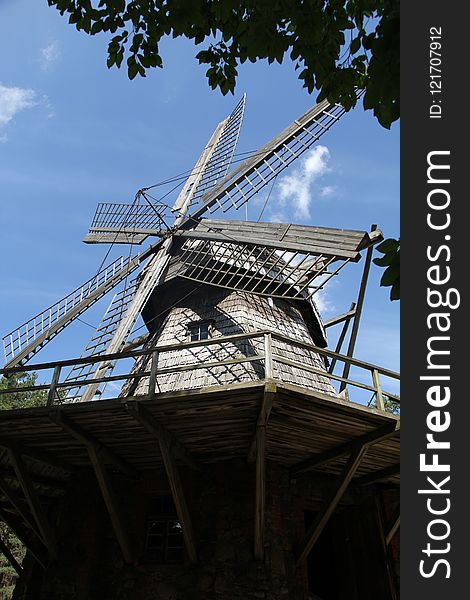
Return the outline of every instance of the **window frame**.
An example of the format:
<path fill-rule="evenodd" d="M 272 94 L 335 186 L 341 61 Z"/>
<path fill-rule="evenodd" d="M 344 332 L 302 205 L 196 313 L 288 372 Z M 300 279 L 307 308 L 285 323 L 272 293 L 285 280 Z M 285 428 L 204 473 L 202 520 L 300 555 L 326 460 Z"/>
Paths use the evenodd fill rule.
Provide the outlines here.
<path fill-rule="evenodd" d="M 189 342 L 204 341 L 211 338 L 214 328 L 214 320 L 205 319 L 203 320 L 192 321 L 187 324 L 187 332 Z M 207 337 L 201 337 L 201 327 L 207 327 Z M 198 337 L 193 339 L 193 328 L 195 328 L 198 327 Z"/>

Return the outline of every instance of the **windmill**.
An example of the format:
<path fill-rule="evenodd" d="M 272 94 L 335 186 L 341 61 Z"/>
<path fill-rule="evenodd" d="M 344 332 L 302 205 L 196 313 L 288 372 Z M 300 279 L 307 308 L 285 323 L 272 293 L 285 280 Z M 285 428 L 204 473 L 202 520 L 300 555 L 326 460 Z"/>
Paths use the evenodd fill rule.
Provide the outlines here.
<path fill-rule="evenodd" d="M 130 253 L 103 267 L 80 287 L 3 337 L 6 375 L 29 370 L 52 374 L 50 383 L 37 386 L 48 390 L 46 406 L 0 412 L 0 516 L 25 544 L 44 572 L 24 584 L 35 597 L 146 597 L 169 598 L 306 600 L 317 597 L 360 598 L 396 599 L 387 546 L 398 529 L 399 418 L 384 410 L 384 393 L 379 376 L 399 379 L 396 373 L 352 357 L 373 246 L 383 238 L 380 230 L 358 231 L 302 225 L 216 218 L 243 206 L 321 138 L 345 112 L 341 106 L 323 100 L 243 161 L 233 161 L 245 109 L 244 96 L 229 116 L 217 126 L 171 208 L 150 187 L 139 190 L 131 204 L 99 204 L 84 242 L 130 246 Z M 79 359 L 27 365 L 40 350 L 104 296 L 113 292 L 109 306 Z M 356 308 L 323 323 L 314 303 L 315 295 L 349 263 L 358 261 L 365 250 L 366 259 Z M 377 409 L 349 402 L 345 385 L 374 394 Z M 335 352 L 327 350 L 325 328 L 344 322 Z M 106 384 L 124 380 L 115 396 L 99 402 Z M 351 365 L 372 377 L 372 385 L 348 377 Z M 354 320 L 347 356 L 339 354 L 350 320 Z M 390 509 L 385 532 L 377 497 Z M 124 373 L 113 373 L 121 359 L 135 361 Z M 69 591 L 70 568 L 81 577 Z M 333 372 L 338 361 L 345 364 L 341 377 Z M 354 493 L 344 502 L 349 483 L 355 483 Z M 387 498 L 373 485 L 387 484 Z M 148 332 L 142 336 L 138 318 L 142 317 Z M 154 241 L 137 254 L 132 251 L 149 240 Z"/>
<path fill-rule="evenodd" d="M 306 151 L 343 115 L 345 109 L 326 100 L 314 106 L 235 168 L 229 171 L 243 120 L 245 101 L 244 95 L 231 114 L 217 126 L 186 181 L 170 212 L 171 224 L 165 214 L 169 207 L 150 196 L 150 188 L 139 190 L 132 204 L 99 204 L 85 242 L 91 244 L 141 244 L 149 237 L 158 240 L 142 252 L 127 258 L 122 257 L 102 268 L 80 287 L 3 337 L 5 367 L 9 368 L 26 363 L 59 333 L 111 290 L 124 281 L 124 288 L 115 294 L 104 316 L 81 356 L 87 357 L 119 352 L 124 348 L 135 324 L 151 295 L 163 282 L 175 277 L 207 285 L 306 302 L 349 262 L 360 260 L 360 251 L 382 240 L 380 231 L 369 233 L 284 224 L 219 220 L 204 217 L 208 213 L 239 209 Z M 71 384 L 86 377 L 101 379 L 111 374 L 113 363 L 103 362 L 74 367 L 65 380 Z M 69 400 L 90 401 L 99 392 L 97 384 L 81 390 L 79 386 L 68 391 Z"/>

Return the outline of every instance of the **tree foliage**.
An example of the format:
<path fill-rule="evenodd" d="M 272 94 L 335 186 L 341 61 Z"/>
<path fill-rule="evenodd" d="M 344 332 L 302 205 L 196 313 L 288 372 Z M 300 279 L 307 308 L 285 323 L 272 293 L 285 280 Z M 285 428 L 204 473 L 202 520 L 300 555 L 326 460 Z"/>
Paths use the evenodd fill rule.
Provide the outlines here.
<path fill-rule="evenodd" d="M 377 246 L 377 250 L 385 256 L 373 259 L 373 263 L 381 267 L 385 267 L 385 270 L 381 278 L 381 286 L 391 287 L 390 294 L 390 300 L 396 300 L 400 299 L 400 240 L 391 238 L 384 241 Z"/>
<path fill-rule="evenodd" d="M 19 391 L 8 393 L 2 393 L 2 390 L 26 387 L 31 387 L 36 385 L 37 377 L 37 373 L 31 372 L 17 372 L 0 377 L 0 410 L 5 409 L 28 408 L 39 406 L 45 406 L 47 399 L 47 391 L 43 390 L 25 391 L 26 392 Z"/>
<path fill-rule="evenodd" d="M 0 600 L 9 600 L 12 598 L 14 589 L 18 578 L 17 574 L 4 555 L 0 551 Z M 19 563 L 21 564 L 24 558 L 26 551 L 26 549 L 14 534 L 4 522 L 0 522 L 0 535 L 2 539 Z"/>
<path fill-rule="evenodd" d="M 349 109 L 357 103 L 356 87 L 365 89 L 363 103 L 365 109 L 372 109 L 379 122 L 387 129 L 399 116 L 399 0 L 177 0 L 48 0 L 49 5 L 57 8 L 77 29 L 91 35 L 102 33 L 112 36 L 108 44 L 107 67 L 120 67 L 125 58 L 129 78 L 145 77 L 147 69 L 164 67 L 159 45 L 164 37 L 185 37 L 202 47 L 196 55 L 198 62 L 207 66 L 206 76 L 211 89 L 219 88 L 223 95 L 234 92 L 239 64 L 266 59 L 270 63 L 290 58 L 299 78 L 308 92 L 319 91 L 318 101 L 327 98 Z"/>

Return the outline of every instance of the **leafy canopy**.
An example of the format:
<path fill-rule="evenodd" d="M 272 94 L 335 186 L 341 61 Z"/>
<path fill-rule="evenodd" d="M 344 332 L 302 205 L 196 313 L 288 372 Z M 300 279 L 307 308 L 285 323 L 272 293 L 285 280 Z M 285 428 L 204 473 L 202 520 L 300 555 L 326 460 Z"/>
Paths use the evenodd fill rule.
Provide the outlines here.
<path fill-rule="evenodd" d="M 8 393 L 2 393 L 2 390 L 27 387 L 32 387 L 37 385 L 37 373 L 32 372 L 28 373 L 24 372 L 19 372 L 0 377 L 0 410 L 23 408 L 29 408 L 39 406 L 45 406 L 47 398 L 47 390 L 19 391 Z"/>
<path fill-rule="evenodd" d="M 109 40 L 107 66 L 119 68 L 126 58 L 128 78 L 145 77 L 147 69 L 164 67 L 158 44 L 165 37 L 185 37 L 204 47 L 195 55 L 199 62 L 207 66 L 206 76 L 211 89 L 219 88 L 222 93 L 234 92 L 239 65 L 247 61 L 255 62 L 264 59 L 271 63 L 289 58 L 308 92 L 319 91 L 318 101 L 325 98 L 340 103 L 348 110 L 357 103 L 356 88 L 365 88 L 364 108 L 372 109 L 380 124 L 388 128 L 399 116 L 399 0 L 117 0 L 48 0 L 49 5 L 57 8 L 62 15 L 67 14 L 72 25 L 90 35 L 102 33 L 114 36 Z"/>
<path fill-rule="evenodd" d="M 384 255 L 379 258 L 374 258 L 373 263 L 381 267 L 386 267 L 380 282 L 381 286 L 391 287 L 390 294 L 390 300 L 396 300 L 400 299 L 400 240 L 396 240 L 391 238 L 384 241 L 375 248 Z"/>

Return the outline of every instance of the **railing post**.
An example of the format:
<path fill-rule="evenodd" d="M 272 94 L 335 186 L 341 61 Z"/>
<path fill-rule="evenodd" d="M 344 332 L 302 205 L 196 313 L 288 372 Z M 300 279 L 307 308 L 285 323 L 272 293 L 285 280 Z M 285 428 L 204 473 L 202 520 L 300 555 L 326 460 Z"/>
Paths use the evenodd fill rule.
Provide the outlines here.
<path fill-rule="evenodd" d="M 385 407 L 383 395 L 380 383 L 379 373 L 377 369 L 373 369 L 372 374 L 373 384 L 376 391 L 376 403 L 377 409 L 382 410 L 380 411 L 385 411 Z"/>
<path fill-rule="evenodd" d="M 272 337 L 271 333 L 264 333 L 264 344 L 265 366 L 265 379 L 273 379 L 273 369 L 272 346 Z"/>
<path fill-rule="evenodd" d="M 51 384 L 49 389 L 47 401 L 47 406 L 49 407 L 53 405 L 55 397 L 57 382 L 58 384 L 61 371 L 61 366 L 57 364 L 54 368 Z"/>
<path fill-rule="evenodd" d="M 148 392 L 148 397 L 151 398 L 154 396 L 156 388 L 156 371 L 157 371 L 159 351 L 157 350 L 152 351 L 151 368 L 149 379 Z"/>

